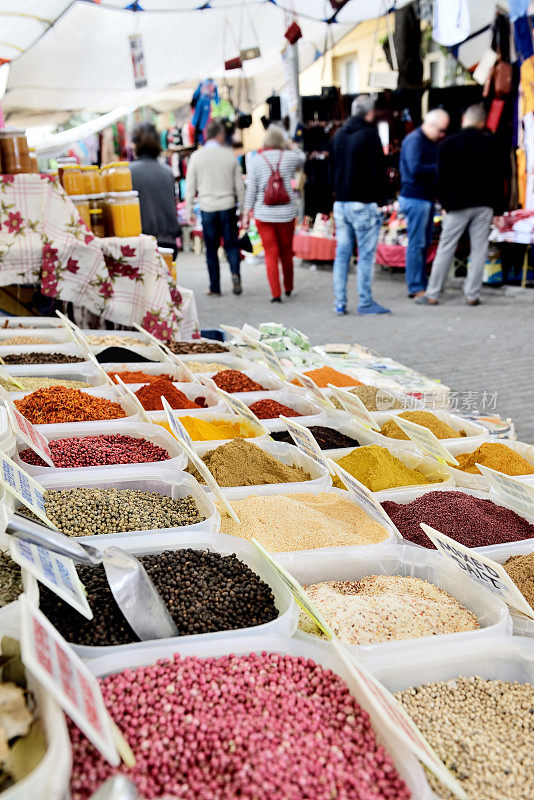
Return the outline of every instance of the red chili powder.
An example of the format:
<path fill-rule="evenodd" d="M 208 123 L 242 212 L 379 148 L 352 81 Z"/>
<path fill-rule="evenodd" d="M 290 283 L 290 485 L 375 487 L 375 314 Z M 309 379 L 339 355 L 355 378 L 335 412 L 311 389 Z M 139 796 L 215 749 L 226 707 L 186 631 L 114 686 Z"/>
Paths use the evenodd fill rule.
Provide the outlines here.
<path fill-rule="evenodd" d="M 133 383 L 153 383 L 160 379 L 164 379 L 171 382 L 174 380 L 171 375 L 164 374 L 158 375 L 154 375 L 139 371 L 119 371 L 115 372 L 111 372 L 107 373 L 114 383 L 118 383 L 114 375 L 118 375 L 121 380 L 126 384 Z"/>
<path fill-rule="evenodd" d="M 265 391 L 265 387 L 250 378 L 242 372 L 237 370 L 224 370 L 213 376 L 213 380 L 219 388 L 230 393 L 258 391 Z"/>
<path fill-rule="evenodd" d="M 197 409 L 201 407 L 197 403 L 190 400 L 183 392 L 178 389 L 169 381 L 161 377 L 159 380 L 142 387 L 135 393 L 146 411 L 150 411 L 163 410 L 163 405 L 161 400 L 161 396 L 165 397 L 169 404 L 174 409 Z"/>
<path fill-rule="evenodd" d="M 253 403 L 249 406 L 250 410 L 260 419 L 268 419 L 277 418 L 282 414 L 288 417 L 297 417 L 302 415 L 293 409 L 274 400 L 268 399 L 263 399 Z"/>

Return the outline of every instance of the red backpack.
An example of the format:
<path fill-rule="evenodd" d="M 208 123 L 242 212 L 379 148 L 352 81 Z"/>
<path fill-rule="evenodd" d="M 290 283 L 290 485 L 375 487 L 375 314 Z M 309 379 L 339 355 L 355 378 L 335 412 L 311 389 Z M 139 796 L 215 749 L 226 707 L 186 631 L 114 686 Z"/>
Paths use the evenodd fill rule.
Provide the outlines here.
<path fill-rule="evenodd" d="M 284 205 L 290 203 L 290 198 L 285 187 L 283 179 L 279 171 L 284 151 L 280 151 L 280 156 L 275 170 L 265 155 L 260 153 L 268 165 L 271 172 L 265 189 L 263 201 L 264 205 L 273 206 Z"/>

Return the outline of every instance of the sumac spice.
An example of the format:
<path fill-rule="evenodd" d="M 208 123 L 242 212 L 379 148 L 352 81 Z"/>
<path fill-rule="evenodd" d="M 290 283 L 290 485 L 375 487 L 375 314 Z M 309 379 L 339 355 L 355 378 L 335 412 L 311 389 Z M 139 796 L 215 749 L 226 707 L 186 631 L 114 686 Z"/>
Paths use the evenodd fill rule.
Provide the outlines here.
<path fill-rule="evenodd" d="M 534 537 L 534 526 L 513 511 L 490 501 L 457 491 L 433 491 L 425 494 L 410 503 L 402 504 L 387 500 L 381 504 L 405 539 L 431 549 L 436 549 L 419 524 L 424 522 L 467 547 L 481 547 L 506 542 L 518 541 Z"/>
<path fill-rule="evenodd" d="M 213 376 L 213 380 L 219 388 L 230 393 L 260 391 L 265 391 L 265 387 L 250 378 L 245 374 L 238 370 L 224 370 Z"/>
<path fill-rule="evenodd" d="M 297 417 L 302 416 L 300 413 L 293 409 L 272 399 L 263 399 L 253 403 L 249 406 L 250 410 L 260 419 L 270 419 L 277 418 L 282 414 L 289 417 Z"/>
<path fill-rule="evenodd" d="M 203 407 L 191 400 L 181 391 L 174 386 L 172 382 L 162 377 L 162 378 L 142 387 L 135 393 L 145 410 L 150 411 L 163 410 L 163 405 L 160 396 L 164 396 L 172 409 L 197 409 Z"/>
<path fill-rule="evenodd" d="M 55 468 L 78 468 L 102 465 L 140 463 L 164 461 L 171 458 L 167 450 L 145 439 L 120 434 L 73 437 L 50 441 L 49 445 Z M 19 453 L 20 460 L 35 466 L 49 466 L 31 449 L 25 449 Z"/>
<path fill-rule="evenodd" d="M 39 389 L 19 400 L 14 401 L 17 408 L 32 424 L 48 424 L 124 418 L 126 414 L 120 405 L 107 399 L 88 394 L 80 390 L 61 386 L 55 386 L 47 389 Z"/>

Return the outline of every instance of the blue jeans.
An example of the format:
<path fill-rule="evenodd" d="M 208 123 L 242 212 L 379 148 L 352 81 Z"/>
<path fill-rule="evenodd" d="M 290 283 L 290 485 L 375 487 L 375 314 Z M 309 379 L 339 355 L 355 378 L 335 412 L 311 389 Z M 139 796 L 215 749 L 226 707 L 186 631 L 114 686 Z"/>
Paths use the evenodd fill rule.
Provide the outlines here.
<path fill-rule="evenodd" d="M 202 220 L 203 234 L 210 285 L 210 291 L 220 293 L 220 266 L 217 252 L 222 238 L 232 275 L 240 275 L 240 255 L 239 246 L 237 242 L 238 236 L 236 209 L 232 208 L 220 211 L 208 212 L 202 211 Z"/>
<path fill-rule="evenodd" d="M 381 223 L 381 214 L 376 203 L 347 202 L 335 201 L 334 206 L 334 216 L 336 227 L 336 251 L 333 269 L 333 280 L 336 305 L 345 306 L 347 301 L 347 281 L 350 263 L 356 241 L 358 247 L 357 280 L 357 289 L 359 297 L 359 306 L 368 306 L 373 302 L 372 293 L 372 283 L 378 239 Z"/>
<path fill-rule="evenodd" d="M 434 205 L 431 201 L 413 198 L 408 198 L 401 196 L 399 200 L 399 210 L 406 217 L 408 237 L 408 244 L 406 258 L 406 281 L 409 294 L 425 291 L 427 285 L 426 264 L 427 250 L 432 241 L 433 229 L 433 219 Z"/>

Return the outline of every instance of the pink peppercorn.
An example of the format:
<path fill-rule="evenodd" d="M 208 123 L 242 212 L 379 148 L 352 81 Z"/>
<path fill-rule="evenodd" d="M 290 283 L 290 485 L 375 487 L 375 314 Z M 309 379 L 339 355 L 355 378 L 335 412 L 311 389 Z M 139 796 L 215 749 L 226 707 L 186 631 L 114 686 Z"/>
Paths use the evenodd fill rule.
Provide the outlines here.
<path fill-rule="evenodd" d="M 155 462 L 166 460 L 171 458 L 167 450 L 145 439 L 119 434 L 76 437 L 54 440 L 50 442 L 50 448 L 54 465 L 59 468 L 76 468 L 103 465 Z M 27 449 L 20 452 L 19 456 L 22 461 L 37 466 L 47 466 L 43 460 L 31 449 Z"/>
<path fill-rule="evenodd" d="M 133 748 L 137 763 L 133 769 L 110 767 L 73 724 L 69 725 L 73 749 L 72 800 L 86 800 L 107 777 L 120 771 L 134 780 L 141 795 L 148 800 L 165 796 L 198 800 L 293 800 L 304 797 L 308 800 L 394 800 L 408 800 L 410 793 L 383 747 L 377 743 L 368 717 L 338 676 L 309 660 L 278 654 L 245 655 L 203 659 L 195 657 L 163 659 L 152 665 L 108 676 L 100 681 L 107 708 Z"/>

